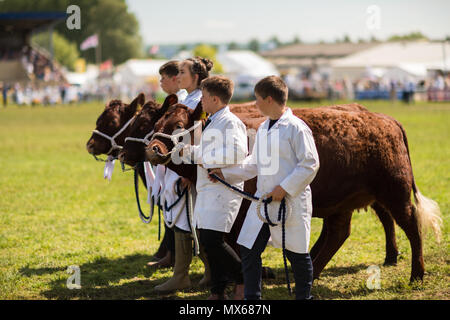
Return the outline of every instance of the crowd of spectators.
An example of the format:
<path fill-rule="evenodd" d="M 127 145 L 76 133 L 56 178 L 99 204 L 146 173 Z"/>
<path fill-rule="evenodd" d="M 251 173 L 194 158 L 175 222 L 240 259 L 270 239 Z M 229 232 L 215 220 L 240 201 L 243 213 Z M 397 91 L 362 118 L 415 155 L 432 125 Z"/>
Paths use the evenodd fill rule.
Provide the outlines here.
<path fill-rule="evenodd" d="M 42 85 L 38 86 L 31 83 L 26 84 L 16 83 L 12 85 L 0 82 L 0 92 L 2 93 L 3 105 L 5 108 L 9 102 L 21 106 L 34 106 L 39 105 L 50 106 L 58 104 L 69 104 L 93 101 L 108 101 L 112 99 L 121 99 L 124 101 L 130 101 L 142 91 L 148 98 L 156 99 L 155 92 L 150 86 L 132 87 L 123 85 L 105 84 L 98 83 L 87 86 L 81 86 L 65 84 L 59 85 Z"/>
<path fill-rule="evenodd" d="M 306 72 L 295 75 L 289 75 L 285 76 L 285 80 L 289 87 L 290 91 L 290 97 L 293 99 L 308 100 L 316 99 L 341 100 L 359 100 L 370 99 L 401 100 L 407 103 L 411 103 L 415 100 L 432 101 L 450 101 L 450 74 L 445 75 L 441 72 L 437 72 L 425 80 L 414 81 L 412 77 L 406 77 L 401 80 L 393 80 L 387 77 L 364 77 L 351 81 L 347 78 L 335 80 L 331 80 L 326 74 L 321 74 L 317 72 Z"/>
<path fill-rule="evenodd" d="M 14 60 L 21 61 L 23 67 L 31 80 L 38 80 L 46 82 L 54 81 L 55 82 L 61 82 L 65 79 L 60 68 L 50 59 L 48 54 L 41 49 L 37 49 L 30 46 L 25 46 L 20 49 L 10 48 L 4 48 L 0 49 L 0 61 Z"/>

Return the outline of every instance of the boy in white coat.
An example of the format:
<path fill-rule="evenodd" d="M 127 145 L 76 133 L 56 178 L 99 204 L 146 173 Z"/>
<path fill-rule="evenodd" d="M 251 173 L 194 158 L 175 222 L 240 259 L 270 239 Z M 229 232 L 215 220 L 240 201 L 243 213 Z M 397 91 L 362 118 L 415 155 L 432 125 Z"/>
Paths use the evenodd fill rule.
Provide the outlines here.
<path fill-rule="evenodd" d="M 229 110 L 228 104 L 233 92 L 233 85 L 232 81 L 222 76 L 216 76 L 205 79 L 201 84 L 202 92 L 202 102 L 203 110 L 211 114 L 206 123 L 198 146 L 186 146 L 183 150 L 183 160 L 187 162 L 192 161 L 199 165 L 197 169 L 197 195 L 194 212 L 195 223 L 200 235 L 200 242 L 204 246 L 211 271 L 211 282 L 212 286 L 210 300 L 217 300 L 226 299 L 224 292 L 226 287 L 228 275 L 236 283 L 234 299 L 243 299 L 244 295 L 241 261 L 238 255 L 224 240 L 225 233 L 229 233 L 238 214 L 242 199 L 233 194 L 229 189 L 222 185 L 211 182 L 208 177 L 208 170 L 234 165 L 243 161 L 248 154 L 246 129 L 244 123 Z M 234 185 L 242 189 L 243 181 Z"/>
<path fill-rule="evenodd" d="M 242 164 L 220 170 L 216 169 L 211 172 L 231 183 L 258 177 L 256 197 L 261 197 L 272 198 L 272 202 L 268 206 L 268 212 L 277 213 L 281 200 L 287 196 L 292 208 L 292 214 L 287 218 L 285 226 L 285 237 L 286 255 L 292 266 L 296 285 L 296 299 L 311 299 L 310 293 L 313 277 L 312 263 L 308 252 L 310 236 L 310 225 L 312 213 L 312 201 L 310 185 L 319 168 L 319 160 L 312 133 L 308 126 L 300 119 L 293 115 L 292 111 L 286 105 L 288 90 L 286 85 L 279 77 L 271 76 L 259 81 L 255 87 L 256 104 L 258 108 L 268 119 L 259 127 L 252 153 Z M 261 256 L 271 235 L 275 247 L 281 247 L 282 241 L 282 233 L 281 224 L 272 227 L 261 221 L 257 215 L 255 202 L 252 201 L 238 239 L 241 254 L 245 287 L 245 298 L 249 300 L 261 299 Z"/>

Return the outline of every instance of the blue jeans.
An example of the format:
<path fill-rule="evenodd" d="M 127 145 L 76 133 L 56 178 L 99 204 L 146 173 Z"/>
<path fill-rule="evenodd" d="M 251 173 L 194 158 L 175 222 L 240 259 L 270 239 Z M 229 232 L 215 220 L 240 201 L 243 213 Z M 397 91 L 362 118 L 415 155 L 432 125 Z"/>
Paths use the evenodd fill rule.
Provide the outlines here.
<path fill-rule="evenodd" d="M 242 268 L 244 280 L 244 292 L 246 300 L 257 300 L 261 299 L 261 282 L 262 264 L 261 255 L 265 249 L 270 236 L 270 230 L 268 224 L 264 223 L 251 250 L 243 246 L 240 246 L 241 257 L 242 261 Z M 286 255 L 291 265 L 294 275 L 296 287 L 296 299 L 300 300 L 305 299 L 310 299 L 313 297 L 310 295 L 313 279 L 313 268 L 311 259 L 309 253 L 301 254 L 286 250 Z"/>

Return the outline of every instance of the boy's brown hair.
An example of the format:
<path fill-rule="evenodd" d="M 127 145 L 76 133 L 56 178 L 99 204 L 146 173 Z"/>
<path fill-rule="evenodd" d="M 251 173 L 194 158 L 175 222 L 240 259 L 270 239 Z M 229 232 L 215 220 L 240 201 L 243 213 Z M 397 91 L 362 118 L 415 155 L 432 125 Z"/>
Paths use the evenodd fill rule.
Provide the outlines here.
<path fill-rule="evenodd" d="M 175 76 L 177 76 L 179 72 L 179 62 L 175 60 L 172 60 L 162 65 L 159 69 L 159 74 L 162 75 L 164 74 L 170 77 Z"/>
<path fill-rule="evenodd" d="M 284 81 L 280 77 L 276 76 L 269 76 L 260 80 L 255 86 L 254 91 L 265 100 L 269 95 L 274 101 L 283 106 L 286 104 L 288 97 L 288 88 Z"/>
<path fill-rule="evenodd" d="M 213 76 L 203 80 L 200 85 L 200 89 L 205 89 L 211 96 L 216 96 L 220 99 L 222 103 L 227 104 L 229 103 L 233 94 L 234 86 L 233 82 L 229 79 L 223 76 Z"/>

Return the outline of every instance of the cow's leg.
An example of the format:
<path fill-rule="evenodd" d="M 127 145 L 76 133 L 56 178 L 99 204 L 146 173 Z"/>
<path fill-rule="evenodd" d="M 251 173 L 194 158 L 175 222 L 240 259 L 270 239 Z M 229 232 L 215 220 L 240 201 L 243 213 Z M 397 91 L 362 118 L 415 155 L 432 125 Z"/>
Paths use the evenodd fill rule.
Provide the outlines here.
<path fill-rule="evenodd" d="M 382 206 L 379 203 L 375 202 L 372 206 L 376 213 L 383 226 L 385 232 L 386 250 L 386 254 L 384 264 L 385 266 L 390 265 L 396 265 L 397 263 L 398 250 L 396 242 L 395 233 L 395 223 L 390 213 Z"/>
<path fill-rule="evenodd" d="M 314 244 L 310 251 L 310 255 L 312 260 L 314 261 L 314 260 L 319 253 L 322 249 L 325 243 L 327 234 L 327 226 L 326 219 L 324 219 L 323 222 L 321 233 L 319 237 Z"/>
<path fill-rule="evenodd" d="M 416 209 L 412 204 L 409 196 L 406 200 L 400 201 L 392 201 L 384 206 L 388 208 L 396 222 L 404 231 L 409 240 L 412 252 L 412 265 L 410 281 L 419 280 L 423 280 L 424 270 L 424 265 L 422 247 L 422 240 L 417 219 L 414 213 Z"/>
<path fill-rule="evenodd" d="M 313 261 L 313 269 L 314 279 L 317 279 L 324 268 L 338 250 L 349 236 L 351 228 L 351 222 L 352 212 L 339 212 L 335 214 L 326 218 L 324 222 L 327 226 L 327 233 L 326 240 L 322 248 L 319 253 Z"/>

